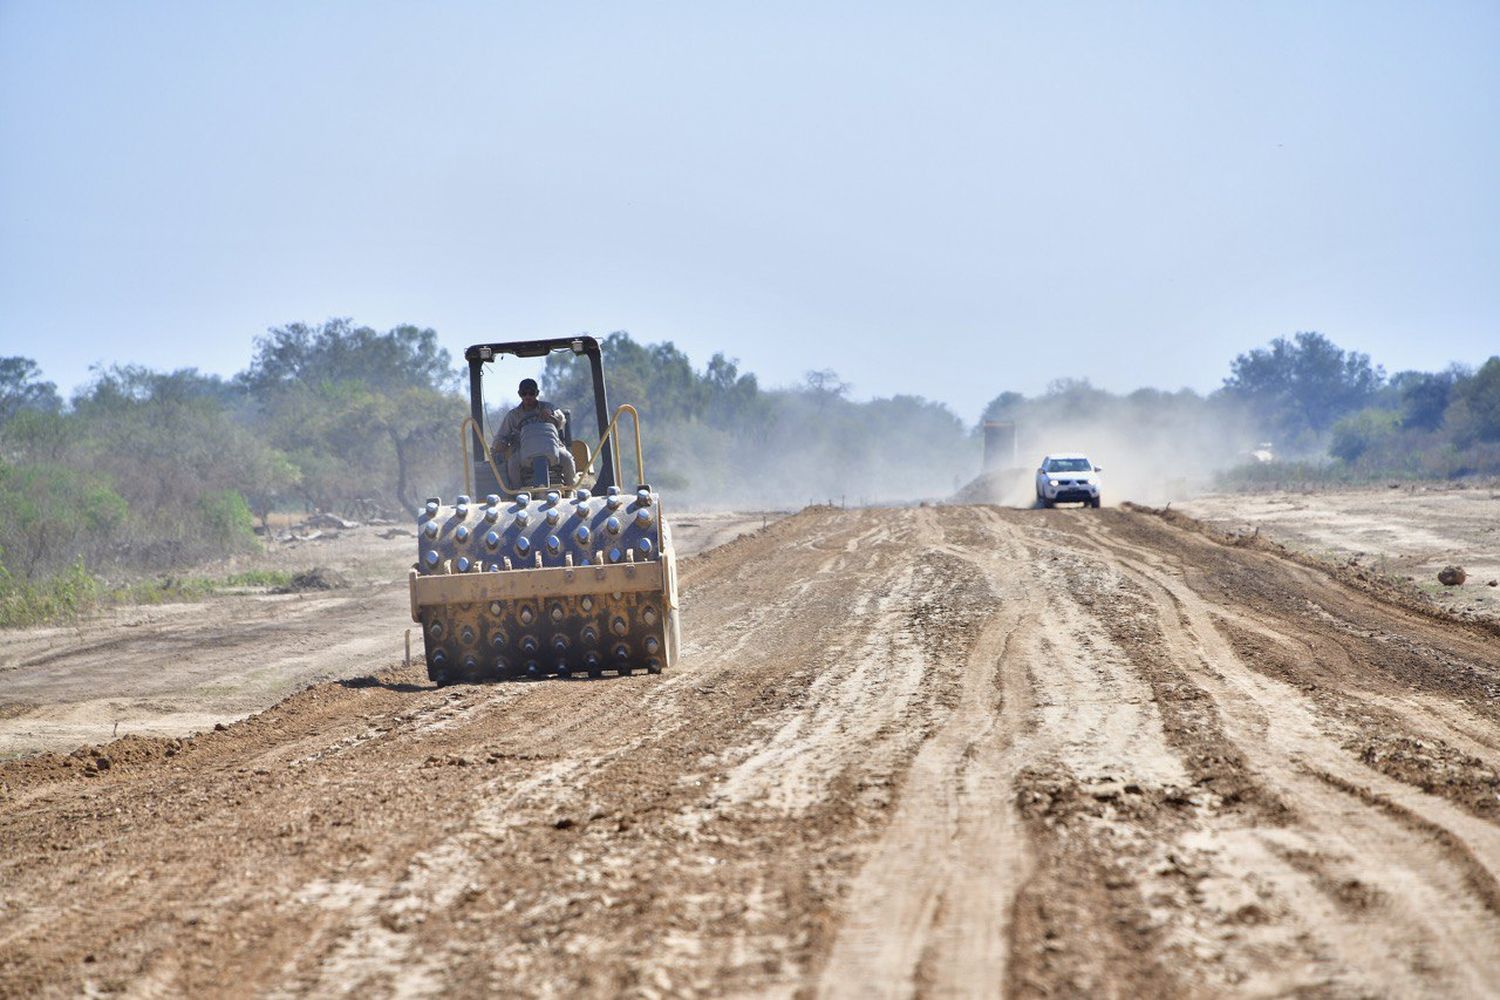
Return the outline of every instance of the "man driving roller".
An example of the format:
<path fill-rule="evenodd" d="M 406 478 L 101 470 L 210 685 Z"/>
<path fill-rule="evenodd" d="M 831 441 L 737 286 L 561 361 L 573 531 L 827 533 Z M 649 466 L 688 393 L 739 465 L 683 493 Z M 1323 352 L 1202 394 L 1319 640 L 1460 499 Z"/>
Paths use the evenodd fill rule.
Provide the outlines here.
<path fill-rule="evenodd" d="M 572 485 L 576 475 L 576 467 L 572 455 L 563 444 L 561 434 L 565 421 L 564 413 L 551 403 L 540 400 L 538 384 L 533 378 L 526 378 L 519 383 L 518 392 L 521 402 L 507 413 L 496 434 L 492 451 L 505 456 L 507 482 L 515 488 L 526 484 L 525 476 L 528 469 L 532 474 L 531 484 L 540 486 L 549 483 L 548 466 L 561 466 L 563 484 Z"/>

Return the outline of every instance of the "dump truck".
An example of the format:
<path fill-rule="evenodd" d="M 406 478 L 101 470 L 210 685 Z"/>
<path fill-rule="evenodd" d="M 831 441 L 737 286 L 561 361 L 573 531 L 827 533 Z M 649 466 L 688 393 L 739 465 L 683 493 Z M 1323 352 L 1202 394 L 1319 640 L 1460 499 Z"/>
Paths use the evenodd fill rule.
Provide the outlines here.
<path fill-rule="evenodd" d="M 458 429 L 466 489 L 450 503 L 429 497 L 417 519 L 418 559 L 409 576 L 411 619 L 421 626 L 428 677 L 438 685 L 509 679 L 658 673 L 675 662 L 680 635 L 674 552 L 661 498 L 646 480 L 639 413 L 627 403 L 610 411 L 600 346 L 593 337 L 579 337 L 474 345 L 464 353 L 469 368 L 470 414 Z M 511 481 L 505 462 L 493 452 L 486 429 L 485 377 L 504 358 L 538 359 L 559 351 L 570 352 L 590 365 L 595 440 L 579 436 L 572 411 L 566 409 L 559 437 L 574 459 L 571 477 L 564 463 L 549 463 L 542 483 L 540 469 L 526 468 L 522 481 Z M 622 485 L 620 441 L 624 416 L 634 437 L 634 477 Z"/>

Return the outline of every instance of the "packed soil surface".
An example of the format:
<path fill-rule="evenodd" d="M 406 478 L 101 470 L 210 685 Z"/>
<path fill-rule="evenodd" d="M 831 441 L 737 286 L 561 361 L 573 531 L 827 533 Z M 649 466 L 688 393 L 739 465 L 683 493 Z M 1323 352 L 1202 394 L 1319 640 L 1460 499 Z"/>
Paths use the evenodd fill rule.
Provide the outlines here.
<path fill-rule="evenodd" d="M 201 569 L 199 575 L 221 578 L 248 570 L 271 569 L 320 578 L 292 593 L 240 592 L 195 602 L 117 607 L 81 622 L 58 627 L 0 631 L 0 760 L 42 750 L 66 750 L 127 735 L 179 737 L 265 709 L 313 683 L 364 675 L 405 655 L 406 630 L 411 629 L 407 576 L 416 556 L 416 534 L 412 525 L 360 524 L 343 530 L 322 525 L 280 526 L 265 551 Z M 758 529 L 784 514 L 773 512 L 680 513 L 672 518 L 678 553 L 690 554 Z M 422 656 L 420 632 L 414 636 L 415 656 Z"/>
<path fill-rule="evenodd" d="M 1376 574 L 1401 579 L 1435 605 L 1455 613 L 1500 620 L 1500 483 L 1400 483 L 1383 487 L 1212 494 L 1172 503 L 1172 508 L 1231 531 L 1252 532 L 1318 558 L 1364 568 Z M 1467 578 L 1462 585 L 1447 586 L 1439 582 L 1438 573 L 1449 565 L 1464 568 Z"/>
<path fill-rule="evenodd" d="M 657 676 L 433 688 L 383 643 L 358 651 L 362 636 L 401 628 L 400 600 L 314 604 L 296 627 L 326 639 L 300 646 L 268 621 L 212 633 L 225 652 L 184 639 L 170 653 L 248 671 L 337 648 L 364 669 L 305 689 L 252 716 L 187 740 L 137 736 L 67 754 L 40 754 L 0 765 L 0 995 L 234 995 L 1407 996 L 1493 995 L 1500 972 L 1500 637 L 1485 623 L 1448 620 L 1322 568 L 1138 509 L 1030 510 L 956 506 L 857 510 L 811 509 L 682 561 L 685 650 L 676 668 Z"/>

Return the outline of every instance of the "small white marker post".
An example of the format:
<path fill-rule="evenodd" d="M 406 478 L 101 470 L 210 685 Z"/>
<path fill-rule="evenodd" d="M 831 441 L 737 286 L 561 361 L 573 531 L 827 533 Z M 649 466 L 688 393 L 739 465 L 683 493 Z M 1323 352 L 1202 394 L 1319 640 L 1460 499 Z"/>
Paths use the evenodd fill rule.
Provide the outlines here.
<path fill-rule="evenodd" d="M 405 658 L 404 665 L 408 670 L 411 666 L 411 631 L 409 627 L 405 631 Z"/>

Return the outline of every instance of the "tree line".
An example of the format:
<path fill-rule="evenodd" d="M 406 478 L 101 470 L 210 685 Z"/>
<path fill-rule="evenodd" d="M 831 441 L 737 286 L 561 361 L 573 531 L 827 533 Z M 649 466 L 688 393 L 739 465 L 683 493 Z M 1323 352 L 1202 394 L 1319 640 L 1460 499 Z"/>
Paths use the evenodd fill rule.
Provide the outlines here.
<path fill-rule="evenodd" d="M 274 511 L 340 510 L 357 498 L 404 517 L 427 495 L 451 495 L 461 488 L 458 426 L 468 410 L 464 374 L 430 328 L 405 325 L 382 331 L 339 319 L 273 328 L 256 340 L 250 366 L 229 378 L 188 369 L 160 372 L 129 364 L 102 367 L 66 401 L 30 358 L 0 357 L 0 592 L 65 574 L 129 573 L 184 566 L 258 546 L 257 531 Z M 811 371 L 796 386 L 766 387 L 722 353 L 699 368 L 673 343 L 642 343 L 620 331 L 603 340 L 612 400 L 637 404 L 643 417 L 648 477 L 678 504 L 798 507 L 810 501 L 874 502 L 948 495 L 979 466 L 979 427 L 966 425 L 943 403 L 905 394 L 860 401 L 833 370 Z M 1341 349 L 1318 333 L 1299 333 L 1236 356 L 1222 387 L 1211 394 L 1143 389 L 1119 396 L 1078 380 L 1059 380 L 1038 397 L 1003 391 L 986 406 L 983 419 L 1010 419 L 1032 429 L 1088 419 L 1140 437 L 1156 435 L 1173 449 L 1202 447 L 1222 457 L 1245 456 L 1258 441 L 1271 441 L 1279 455 L 1314 457 L 1338 467 L 1427 476 L 1500 471 L 1500 356 L 1478 367 L 1387 375 L 1365 355 Z M 544 396 L 582 416 L 593 411 L 586 364 L 564 352 L 548 358 L 541 376 Z M 515 401 L 504 383 L 499 408 Z"/>
<path fill-rule="evenodd" d="M 382 332 L 337 319 L 318 326 L 295 324 L 273 329 L 257 341 L 250 367 L 229 379 L 188 368 L 164 373 L 129 364 L 102 367 L 66 402 L 30 359 L 0 358 L 0 542 L 0 584 L 37 581 L 82 563 L 90 572 L 124 572 L 179 567 L 257 547 L 255 525 L 275 509 L 336 510 L 353 497 L 373 495 L 389 508 L 412 508 L 422 487 L 440 476 L 433 446 L 440 434 L 452 439 L 463 411 L 452 361 L 432 330 L 405 326 Z"/>
<path fill-rule="evenodd" d="M 1143 388 L 1121 396 L 1094 387 L 1086 380 L 1055 380 L 1041 396 L 1028 397 L 1016 392 L 1002 392 L 985 407 L 983 420 L 1015 420 L 1020 428 L 1087 426 L 1136 440 L 1159 441 L 1220 467 L 1248 463 L 1239 478 L 1256 478 L 1252 455 L 1275 455 L 1268 471 L 1273 476 L 1293 464 L 1302 477 L 1350 480 L 1386 477 L 1448 477 L 1472 474 L 1500 475 L 1500 356 L 1491 357 L 1476 369 L 1455 363 L 1437 373 L 1408 370 L 1389 375 L 1366 354 L 1341 348 L 1319 332 L 1300 332 L 1235 356 L 1220 387 L 1209 394 Z"/>

